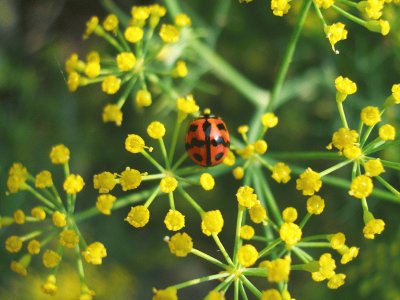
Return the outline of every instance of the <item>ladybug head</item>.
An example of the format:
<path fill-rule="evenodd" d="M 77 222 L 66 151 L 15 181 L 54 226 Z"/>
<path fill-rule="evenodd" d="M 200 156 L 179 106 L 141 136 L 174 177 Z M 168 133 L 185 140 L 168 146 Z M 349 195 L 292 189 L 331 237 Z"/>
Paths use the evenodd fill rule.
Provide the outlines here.
<path fill-rule="evenodd" d="M 215 115 L 211 113 L 211 109 L 209 108 L 205 108 L 203 111 L 202 118 L 216 118 L 216 116 Z"/>

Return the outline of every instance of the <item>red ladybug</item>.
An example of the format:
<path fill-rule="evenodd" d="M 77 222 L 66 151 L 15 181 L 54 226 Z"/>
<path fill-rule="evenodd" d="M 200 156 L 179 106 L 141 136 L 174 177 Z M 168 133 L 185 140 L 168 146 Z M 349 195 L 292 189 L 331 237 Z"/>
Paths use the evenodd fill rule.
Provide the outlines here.
<path fill-rule="evenodd" d="M 209 110 L 205 110 L 204 114 L 201 117 L 197 118 L 190 123 L 185 140 L 185 147 L 191 159 L 197 164 L 206 167 L 218 165 L 223 161 L 229 150 L 230 142 L 229 133 L 225 124 L 221 118 L 211 115 Z"/>

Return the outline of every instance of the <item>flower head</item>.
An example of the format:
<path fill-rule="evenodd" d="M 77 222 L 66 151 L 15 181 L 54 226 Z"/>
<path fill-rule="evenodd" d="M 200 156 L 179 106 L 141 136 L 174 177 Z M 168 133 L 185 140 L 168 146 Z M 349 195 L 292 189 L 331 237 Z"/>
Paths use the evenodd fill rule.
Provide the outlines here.
<path fill-rule="evenodd" d="M 379 128 L 379 136 L 381 140 L 387 141 L 394 140 L 396 136 L 396 132 L 395 128 L 391 125 L 390 124 L 386 124 Z"/>
<path fill-rule="evenodd" d="M 277 289 L 270 289 L 262 291 L 261 300 L 282 300 L 282 297 L 280 293 Z"/>
<path fill-rule="evenodd" d="M 360 115 L 361 120 L 365 125 L 369 126 L 373 126 L 377 124 L 381 120 L 380 116 L 380 112 L 378 108 L 376 107 L 370 106 L 366 106 L 368 107 L 363 108 L 361 112 L 361 117 Z"/>
<path fill-rule="evenodd" d="M 292 6 L 288 3 L 292 0 L 272 0 L 271 3 L 271 8 L 275 16 L 283 16 L 285 13 L 286 15 L 291 7 Z"/>
<path fill-rule="evenodd" d="M 23 243 L 22 239 L 20 237 L 16 236 L 11 236 L 9 237 L 8 237 L 5 243 L 5 247 L 8 252 L 12 253 L 16 253 L 20 251 L 22 247 Z"/>
<path fill-rule="evenodd" d="M 104 20 L 102 26 L 103 24 L 103 28 L 107 31 L 115 32 L 116 31 L 118 27 L 119 21 L 116 15 L 112 14 L 109 14 Z"/>
<path fill-rule="evenodd" d="M 164 137 L 166 130 L 164 124 L 160 123 L 162 122 L 154 121 L 149 124 L 147 128 L 147 132 L 150 137 L 154 139 L 159 139 L 163 137 Z"/>
<path fill-rule="evenodd" d="M 346 237 L 345 236 L 342 232 L 339 232 L 331 236 L 330 237 L 330 243 L 332 248 L 338 250 L 345 246 Z"/>
<path fill-rule="evenodd" d="M 174 191 L 178 185 L 178 181 L 173 177 L 165 177 L 161 179 L 160 184 L 160 190 L 165 193 L 169 193 Z"/>
<path fill-rule="evenodd" d="M 365 174 L 370 177 L 373 177 L 378 176 L 385 171 L 380 159 L 379 158 L 377 159 L 373 159 L 369 160 L 364 164 Z"/>
<path fill-rule="evenodd" d="M 28 253 L 32 255 L 36 255 L 40 253 L 41 248 L 41 244 L 40 241 L 34 239 L 30 241 L 29 242 L 27 246 Z"/>
<path fill-rule="evenodd" d="M 116 60 L 117 64 L 119 70 L 124 71 L 128 71 L 132 70 L 135 67 L 136 63 L 136 59 L 135 55 L 131 52 L 121 52 L 116 56 Z"/>
<path fill-rule="evenodd" d="M 138 188 L 140 185 L 142 181 L 142 176 L 140 172 L 138 170 L 127 167 L 121 174 L 120 177 L 120 184 L 122 188 L 123 191 L 126 191 Z"/>
<path fill-rule="evenodd" d="M 42 258 L 43 265 L 47 268 L 53 268 L 57 266 L 61 260 L 61 256 L 56 252 L 48 249 L 48 250 L 45 251 Z"/>
<path fill-rule="evenodd" d="M 296 181 L 296 189 L 302 191 L 303 195 L 313 195 L 314 193 L 319 191 L 322 185 L 322 182 L 319 173 L 315 172 L 311 168 L 307 168 L 300 176 Z"/>
<path fill-rule="evenodd" d="M 335 132 L 334 133 L 332 137 L 332 142 L 333 146 L 337 148 L 338 150 L 342 150 L 349 147 L 354 145 L 356 143 L 359 136 L 357 132 L 348 128 L 341 128 Z M 330 146 L 328 146 L 329 150 Z"/>
<path fill-rule="evenodd" d="M 24 224 L 26 220 L 25 213 L 20 209 L 19 209 L 14 212 L 13 216 L 15 223 L 20 225 Z"/>
<path fill-rule="evenodd" d="M 126 219 L 125 220 L 130 223 L 133 227 L 137 228 L 144 227 L 148 222 L 150 217 L 150 213 L 147 207 L 143 205 L 138 205 L 140 206 L 131 207 L 131 209 Z"/>
<path fill-rule="evenodd" d="M 46 170 L 44 170 L 36 175 L 35 180 L 35 187 L 39 188 L 43 188 L 50 187 L 53 185 L 52 176 L 50 172 Z"/>
<path fill-rule="evenodd" d="M 268 128 L 272 128 L 276 126 L 278 123 L 278 118 L 274 113 L 270 112 L 267 113 L 266 113 L 261 117 L 261 121 L 264 127 Z"/>
<path fill-rule="evenodd" d="M 42 291 L 46 294 L 52 296 L 54 296 L 57 292 L 58 289 L 56 283 L 56 277 L 53 275 L 49 275 L 45 283 L 41 286 Z"/>
<path fill-rule="evenodd" d="M 106 257 L 107 253 L 106 249 L 102 243 L 98 242 L 94 242 L 94 243 L 89 244 L 85 251 L 82 251 L 82 255 L 87 263 L 93 264 L 94 265 L 98 265 L 102 264 L 102 259 Z"/>
<path fill-rule="evenodd" d="M 175 231 L 177 231 L 181 229 L 185 226 L 185 216 L 181 213 L 179 211 L 170 209 L 166 216 L 165 217 L 164 222 L 168 230 Z"/>
<path fill-rule="evenodd" d="M 144 34 L 143 29 L 138 26 L 130 26 L 128 27 L 127 27 L 124 33 L 124 36 L 127 41 L 131 43 L 136 43 L 142 40 Z"/>
<path fill-rule="evenodd" d="M 288 256 L 283 257 L 285 258 L 278 258 L 272 261 L 263 261 L 260 265 L 260 267 L 264 267 L 267 268 L 268 272 L 267 278 L 269 282 L 277 282 L 288 281 L 290 272 L 291 260 L 292 259 Z"/>
<path fill-rule="evenodd" d="M 244 245 L 239 248 L 237 253 L 238 261 L 242 266 L 247 267 L 254 265 L 258 258 L 258 253 L 257 249 L 253 246 L 249 244 L 245 244 L 247 245 Z"/>
<path fill-rule="evenodd" d="M 93 16 L 87 21 L 86 25 L 86 29 L 84 34 L 83 35 L 83 39 L 87 39 L 95 30 L 99 23 L 99 20 L 97 16 Z"/>
<path fill-rule="evenodd" d="M 373 218 L 364 226 L 363 231 L 363 235 L 364 233 L 365 238 L 370 239 L 374 239 L 375 237 L 375 235 L 380 234 L 382 233 L 385 227 L 385 224 L 383 220 L 381 219 L 377 219 Z"/>
<path fill-rule="evenodd" d="M 181 97 L 177 99 L 177 107 L 179 111 L 185 115 L 192 114 L 199 111 L 199 107 L 196 103 L 195 98 L 194 100 L 193 95 L 189 95 L 185 97 Z"/>
<path fill-rule="evenodd" d="M 318 215 L 322 213 L 325 207 L 325 203 L 324 199 L 317 195 L 314 195 L 307 199 L 307 211 L 309 214 L 313 214 Z"/>
<path fill-rule="evenodd" d="M 208 191 L 213 189 L 215 185 L 215 181 L 212 175 L 208 173 L 202 173 L 202 175 L 200 177 L 200 184 L 204 190 Z"/>
<path fill-rule="evenodd" d="M 65 180 L 63 186 L 64 190 L 68 193 L 66 194 L 74 194 L 78 193 L 82 190 L 85 183 L 84 183 L 83 179 L 80 175 L 70 174 Z"/>
<path fill-rule="evenodd" d="M 193 244 L 192 239 L 189 235 L 184 232 L 182 233 L 177 233 L 171 237 L 168 243 L 169 248 L 172 254 L 174 254 L 178 257 L 184 257 L 188 255 L 191 251 L 193 247 Z"/>
<path fill-rule="evenodd" d="M 328 39 L 332 47 L 332 50 L 338 55 L 339 51 L 335 49 L 335 44 L 340 41 L 343 40 L 347 39 L 347 36 L 348 32 L 345 28 L 345 27 L 344 23 L 338 22 L 331 25 L 325 27 L 325 32 Z"/>
<path fill-rule="evenodd" d="M 118 92 L 121 86 L 121 79 L 113 75 L 107 75 L 102 82 L 102 91 L 108 94 L 114 94 Z"/>
<path fill-rule="evenodd" d="M 302 235 L 302 231 L 300 227 L 296 224 L 292 223 L 283 223 L 279 231 L 280 237 L 286 244 L 287 248 L 295 245 L 301 240 Z"/>
<path fill-rule="evenodd" d="M 341 274 L 336 274 L 329 278 L 327 286 L 331 289 L 336 289 L 343 285 L 346 277 L 346 276 L 347 275 L 339 273 Z"/>
<path fill-rule="evenodd" d="M 49 155 L 52 163 L 55 164 L 62 164 L 67 163 L 70 157 L 70 152 L 68 148 L 64 145 L 62 144 L 58 144 L 60 145 L 53 146 Z"/>
<path fill-rule="evenodd" d="M 110 194 L 103 194 L 98 196 L 96 204 L 96 207 L 102 214 L 109 215 L 111 214 L 111 210 L 113 206 L 113 204 L 116 200 L 116 197 Z"/>
<path fill-rule="evenodd" d="M 163 24 L 161 27 L 159 34 L 161 38 L 164 43 L 175 43 L 179 41 L 180 37 L 180 33 L 177 27 L 173 25 L 169 24 Z"/>
<path fill-rule="evenodd" d="M 349 79 L 349 78 L 341 76 L 338 76 L 335 80 L 335 85 L 337 92 L 336 99 L 338 102 L 342 102 L 346 99 L 347 95 L 350 95 L 356 93 L 357 89 L 357 87 L 356 83 Z"/>
<path fill-rule="evenodd" d="M 152 97 L 150 93 L 146 90 L 138 90 L 136 94 L 136 99 L 135 97 L 136 104 L 140 107 L 147 107 L 151 105 L 152 103 Z"/>
<path fill-rule="evenodd" d="M 254 189 L 248 186 L 241 186 L 238 190 L 236 194 L 237 200 L 242 207 L 250 208 L 257 204 L 257 196 L 258 195 L 254 194 Z"/>
<path fill-rule="evenodd" d="M 248 225 L 245 225 L 240 228 L 240 237 L 245 240 L 249 240 L 254 236 L 255 232 L 254 228 L 253 227 Z"/>
<path fill-rule="evenodd" d="M 290 176 L 291 170 L 286 164 L 282 162 L 279 162 L 275 164 L 275 165 L 272 169 L 272 173 L 271 177 L 276 181 L 279 183 L 287 183 L 291 178 Z"/>
<path fill-rule="evenodd" d="M 292 223 L 296 221 L 298 216 L 298 214 L 297 210 L 293 207 L 288 207 L 283 210 L 282 215 L 283 220 L 288 223 Z"/>
<path fill-rule="evenodd" d="M 123 118 L 123 114 L 119 106 L 115 104 L 108 104 L 104 106 L 102 115 L 102 119 L 104 123 L 110 122 L 114 122 L 116 126 L 121 126 Z"/>
<path fill-rule="evenodd" d="M 179 13 L 181 14 L 177 14 L 174 18 L 175 25 L 179 27 L 188 27 L 192 25 L 192 23 L 190 17 L 183 13 Z"/>
<path fill-rule="evenodd" d="M 203 216 L 201 225 L 202 231 L 205 235 L 209 236 L 212 234 L 217 234 L 221 232 L 224 224 L 224 220 L 220 211 L 218 210 L 213 210 L 205 213 Z"/>
<path fill-rule="evenodd" d="M 365 175 L 360 175 L 355 178 L 354 179 L 351 184 L 351 188 L 349 192 L 350 195 L 360 199 L 368 197 L 372 192 L 373 190 L 373 184 L 372 179 Z"/>
<path fill-rule="evenodd" d="M 46 213 L 44 209 L 42 207 L 38 206 L 33 208 L 32 207 L 31 213 L 32 217 L 37 218 L 39 220 L 44 220 L 46 217 Z"/>
<path fill-rule="evenodd" d="M 115 176 L 116 175 L 109 172 L 103 172 L 101 173 L 96 175 L 95 174 L 93 179 L 94 187 L 94 188 L 99 190 L 99 193 L 109 193 L 115 186 L 117 182 Z"/>
<path fill-rule="evenodd" d="M 125 149 L 130 152 L 133 153 L 138 153 L 144 150 L 145 146 L 145 142 L 144 141 L 139 135 L 133 134 L 129 134 L 125 141 Z"/>
<path fill-rule="evenodd" d="M 250 217 L 250 218 L 253 222 L 257 224 L 261 223 L 265 220 L 267 219 L 267 214 L 265 209 L 258 200 L 257 203 L 251 207 L 249 211 Z"/>
<path fill-rule="evenodd" d="M 67 219 L 65 214 L 58 211 L 55 211 L 52 215 L 52 221 L 54 225 L 54 226 L 59 227 L 64 227 L 67 223 Z"/>
<path fill-rule="evenodd" d="M 79 237 L 75 231 L 73 230 L 65 230 L 61 232 L 59 236 L 59 241 L 62 246 L 69 248 L 74 248 L 79 242 Z"/>
<path fill-rule="evenodd" d="M 152 299 L 153 300 L 178 300 L 176 288 L 170 287 L 169 288 L 161 290 L 155 290 L 154 293 L 155 293 Z"/>

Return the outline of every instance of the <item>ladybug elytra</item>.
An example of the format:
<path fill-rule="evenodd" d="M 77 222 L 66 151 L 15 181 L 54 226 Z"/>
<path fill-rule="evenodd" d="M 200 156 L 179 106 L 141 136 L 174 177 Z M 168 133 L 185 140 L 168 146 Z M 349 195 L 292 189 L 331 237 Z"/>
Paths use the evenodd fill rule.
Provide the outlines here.
<path fill-rule="evenodd" d="M 209 110 L 205 110 L 204 114 L 201 117 L 197 118 L 190 123 L 186 136 L 185 143 L 186 150 L 193 161 L 197 164 L 206 167 L 218 165 L 223 161 L 229 150 L 230 142 L 229 133 L 225 124 L 221 118 L 211 115 Z"/>

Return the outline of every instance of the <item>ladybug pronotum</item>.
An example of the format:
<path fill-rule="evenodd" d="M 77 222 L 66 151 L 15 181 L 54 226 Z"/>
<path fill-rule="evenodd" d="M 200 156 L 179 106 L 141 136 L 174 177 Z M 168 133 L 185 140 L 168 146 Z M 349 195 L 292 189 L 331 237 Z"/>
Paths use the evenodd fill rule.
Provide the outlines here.
<path fill-rule="evenodd" d="M 218 165 L 222 162 L 229 151 L 230 142 L 229 133 L 225 124 L 221 118 L 211 115 L 209 110 L 207 108 L 201 117 L 197 118 L 190 123 L 185 140 L 185 146 L 190 158 L 197 164 L 206 167 Z"/>

